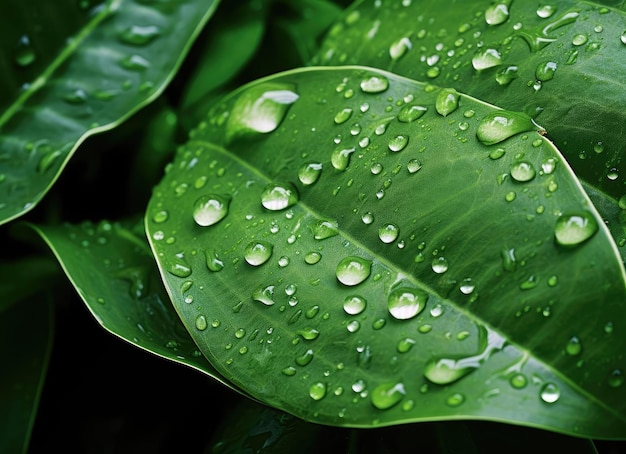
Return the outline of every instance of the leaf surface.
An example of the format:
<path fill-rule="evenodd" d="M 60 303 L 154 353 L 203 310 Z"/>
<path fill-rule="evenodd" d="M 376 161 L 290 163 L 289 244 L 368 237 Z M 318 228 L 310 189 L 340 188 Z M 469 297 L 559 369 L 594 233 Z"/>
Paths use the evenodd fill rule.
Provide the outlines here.
<path fill-rule="evenodd" d="M 162 275 L 177 311 L 198 345 L 217 370 L 259 400 L 310 421 L 358 428 L 425 420 L 469 418 L 505 421 L 588 437 L 622 437 L 625 432 L 623 331 L 618 329 L 625 293 L 623 266 L 607 228 L 561 155 L 523 114 L 500 110 L 467 96 L 372 69 L 349 67 L 292 71 L 251 84 L 229 96 L 193 131 L 153 194 L 146 215 L 147 232 Z"/>
<path fill-rule="evenodd" d="M 60 2 L 59 8 L 51 8 L 39 0 L 11 3 L 5 14 L 18 19 L 9 22 L 2 34 L 2 45 L 6 51 L 1 59 L 2 111 L 0 120 L 0 224 L 14 219 L 34 207 L 53 184 L 73 153 L 88 136 L 112 128 L 157 97 L 172 78 L 191 44 L 218 4 L 216 0 L 204 0 L 192 2 L 165 2 L 149 0 L 111 0 L 80 11 L 75 2 Z M 41 23 L 33 19 L 31 11 L 42 10 Z M 66 29 L 70 35 L 62 36 Z"/>
<path fill-rule="evenodd" d="M 208 375 L 232 389 L 231 385 L 224 380 L 200 353 L 177 316 L 159 279 L 158 272 L 139 223 L 135 222 L 114 222 L 104 221 L 98 224 L 86 222 L 80 225 L 46 226 L 32 226 L 42 237 L 50 247 L 73 285 L 93 316 L 104 329 L 135 346 L 177 363 L 186 365 Z"/>
<path fill-rule="evenodd" d="M 626 151 L 626 93 L 623 76 L 626 72 L 626 10 L 623 2 L 591 2 L 560 0 L 544 3 L 503 0 L 452 1 L 444 8 L 437 2 L 364 0 L 355 2 L 329 32 L 314 62 L 318 64 L 357 64 L 378 67 L 416 80 L 429 81 L 440 86 L 448 86 L 506 109 L 525 112 L 536 119 L 568 160 L 578 176 L 616 198 L 623 196 L 624 161 L 620 158 Z"/>

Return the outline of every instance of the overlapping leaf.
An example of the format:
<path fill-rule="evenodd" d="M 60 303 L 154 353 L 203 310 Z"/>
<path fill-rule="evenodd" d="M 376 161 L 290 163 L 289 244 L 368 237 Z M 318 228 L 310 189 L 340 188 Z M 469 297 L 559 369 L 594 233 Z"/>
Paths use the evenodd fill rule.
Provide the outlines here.
<path fill-rule="evenodd" d="M 464 95 L 369 68 L 347 67 L 292 71 L 248 85 L 225 99 L 191 135 L 153 194 L 145 217 L 149 239 L 174 305 L 195 341 L 219 373 L 261 401 L 311 421 L 359 428 L 427 420 L 468 418 L 504 421 L 587 437 L 622 437 L 626 429 L 623 343 L 625 334 L 618 326 L 626 291 L 623 266 L 609 232 L 562 156 L 525 114 L 500 110 Z"/>
<path fill-rule="evenodd" d="M 0 133 L 0 223 L 7 222 L 32 208 L 43 196 L 56 179 L 73 152 L 87 136 L 113 127 L 159 95 L 177 70 L 190 45 L 210 16 L 217 2 L 213 0 L 189 2 L 166 2 L 147 0 L 113 0 L 90 7 L 89 2 L 79 2 L 86 8 L 80 12 L 76 2 L 63 2 L 51 8 L 48 2 L 32 1 L 10 3 L 5 10 L 6 17 L 16 17 L 3 26 L 2 43 L 7 52 L 3 52 L 0 79 L 3 94 L 10 90 L 11 97 L 1 99 Z M 36 23 L 34 11 L 41 11 L 42 23 Z M 74 35 L 62 36 L 65 30 Z"/>
<path fill-rule="evenodd" d="M 512 0 L 455 0 L 442 7 L 439 2 L 365 0 L 355 2 L 327 36 L 314 62 L 324 64 L 357 64 L 373 66 L 418 80 L 431 81 L 439 86 L 448 86 L 506 109 L 524 111 L 536 118 L 568 160 L 578 176 L 616 198 L 624 195 L 624 163 L 621 156 L 626 152 L 626 91 L 622 88 L 626 69 L 626 10 L 623 1 L 590 2 L 567 0 L 552 1 L 545 4 Z"/>

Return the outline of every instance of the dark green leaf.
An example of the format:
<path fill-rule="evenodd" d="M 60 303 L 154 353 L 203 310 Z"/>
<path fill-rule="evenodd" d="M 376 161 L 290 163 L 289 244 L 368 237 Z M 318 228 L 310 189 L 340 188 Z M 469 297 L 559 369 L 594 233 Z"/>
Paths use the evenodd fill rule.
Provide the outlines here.
<path fill-rule="evenodd" d="M 325 65 L 354 64 L 373 66 L 415 79 L 453 88 L 503 108 L 530 114 L 547 130 L 547 135 L 565 155 L 579 177 L 618 199 L 624 194 L 624 163 L 621 157 L 626 151 L 626 90 L 622 87 L 626 70 L 626 14 L 623 1 L 595 3 L 569 0 L 557 0 L 545 4 L 519 1 L 459 0 L 448 2 L 444 8 L 439 2 L 407 2 L 364 0 L 355 3 L 329 33 L 315 61 Z"/>
<path fill-rule="evenodd" d="M 148 236 L 174 305 L 202 351 L 221 374 L 261 401 L 308 420 L 327 424 L 366 427 L 439 419 L 483 419 L 503 421 L 587 437 L 622 437 L 626 434 L 624 332 L 618 327 L 626 294 L 623 265 L 608 230 L 562 156 L 523 113 L 500 110 L 462 94 L 368 68 L 350 67 L 292 71 L 248 85 L 224 100 L 190 136 L 154 193 L 146 214 Z M 488 146 L 476 139 L 479 132 L 497 144 Z"/>
<path fill-rule="evenodd" d="M 72 283 L 94 317 L 107 331 L 136 346 L 169 360 L 189 366 L 212 377 L 232 388 L 203 357 L 176 314 L 161 283 L 153 258 L 150 254 L 145 237 L 141 233 L 141 225 L 136 223 L 113 223 L 104 221 L 96 225 L 85 223 L 79 226 L 67 225 L 57 227 L 45 226 L 33 226 L 51 248 Z"/>
<path fill-rule="evenodd" d="M 218 1 L 206 0 L 185 3 L 148 0 L 113 0 L 82 11 L 68 11 L 68 6 L 78 10 L 77 2 L 65 2 L 58 8 L 43 6 L 40 0 L 11 2 L 4 11 L 5 16 L 19 18 L 7 22 L 3 36 L 4 55 L 1 62 L 0 86 L 10 88 L 10 99 L 3 98 L 0 122 L 0 223 L 6 222 L 33 208 L 46 193 L 81 142 L 90 135 L 112 128 L 157 97 L 172 78 L 191 44 L 212 13 Z M 12 62 L 14 46 L 8 36 L 28 47 L 31 58 Z M 33 22 L 32 18 L 40 6 L 46 23 Z M 70 34 L 64 36 L 63 46 L 59 47 L 59 31 L 67 28 Z M 27 34 L 33 27 L 40 32 L 31 36 Z M 47 33 L 56 38 L 47 40 Z"/>

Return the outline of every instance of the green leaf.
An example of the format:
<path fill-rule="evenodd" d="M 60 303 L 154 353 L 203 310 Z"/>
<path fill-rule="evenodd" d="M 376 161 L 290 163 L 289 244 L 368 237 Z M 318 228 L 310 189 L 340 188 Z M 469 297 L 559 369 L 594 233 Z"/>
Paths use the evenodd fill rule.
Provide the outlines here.
<path fill-rule="evenodd" d="M 48 226 L 32 226 L 48 244 L 91 313 L 101 326 L 111 333 L 135 346 L 177 363 L 186 365 L 206 374 L 234 390 L 204 358 L 178 318 L 159 279 L 158 272 L 139 224 L 135 222 L 115 223 L 104 221 L 96 225 L 87 222 L 80 225 Z"/>
<path fill-rule="evenodd" d="M 8 222 L 33 208 L 50 188 L 75 150 L 89 136 L 112 128 L 160 95 L 178 69 L 191 44 L 214 10 L 218 2 L 214 0 L 204 0 L 186 3 L 145 0 L 113 0 L 96 5 L 91 9 L 80 11 L 75 2 L 65 2 L 57 8 L 48 8 L 48 2 L 33 0 L 25 2 L 12 2 L 4 12 L 9 17 L 17 17 L 16 21 L 9 21 L 3 34 L 2 46 L 8 52 L 3 60 L 0 86 L 11 95 L 3 98 L 0 119 L 0 223 Z M 44 9 L 45 24 L 32 21 L 29 11 Z M 15 42 L 21 46 L 16 62 L 7 61 L 14 51 Z M 65 36 L 56 36 L 66 28 L 70 33 Z M 24 34 L 33 27 L 34 35 Z M 47 39 L 47 30 L 54 39 Z"/>
<path fill-rule="evenodd" d="M 50 287 L 52 283 L 58 279 L 60 275 L 57 263 L 52 259 L 45 257 L 26 257 L 22 259 L 0 263 L 0 275 L 5 276 L 10 276 L 11 278 L 0 281 L 0 316 L 8 308 L 14 304 L 21 301 L 32 297 L 32 295 Z M 14 272 L 19 269 L 21 272 Z"/>
<path fill-rule="evenodd" d="M 8 453 L 28 453 L 28 446 L 45 378 L 52 347 L 53 335 L 53 316 L 52 305 L 48 296 L 40 294 L 28 298 L 0 313 L 0 354 L 3 360 L 3 372 L 0 376 L 0 400 L 2 407 L 0 414 L 0 451 Z"/>
<path fill-rule="evenodd" d="M 626 93 L 623 76 L 626 72 L 625 2 L 592 2 L 557 0 L 545 4 L 519 1 L 458 0 L 450 2 L 443 9 L 438 2 L 382 2 L 365 0 L 355 2 L 329 32 L 314 62 L 327 65 L 354 64 L 373 66 L 418 80 L 429 81 L 440 86 L 448 86 L 506 109 L 526 112 L 545 128 L 548 136 L 563 153 L 578 176 L 618 199 L 624 194 L 625 165 L 621 157 L 626 151 Z"/>
<path fill-rule="evenodd" d="M 465 418 L 502 421 L 586 437 L 623 437 L 626 429 L 623 345 L 626 333 L 618 327 L 626 294 L 623 266 L 611 235 L 562 156 L 523 114 L 501 110 L 459 93 L 364 67 L 300 69 L 257 81 L 226 97 L 192 133 L 154 192 L 145 217 L 148 236 L 173 303 L 200 349 L 221 374 L 259 400 L 312 422 L 353 427 L 371 427 L 418 421 Z M 487 127 L 496 144 L 488 146 L 477 140 L 478 131 Z"/>

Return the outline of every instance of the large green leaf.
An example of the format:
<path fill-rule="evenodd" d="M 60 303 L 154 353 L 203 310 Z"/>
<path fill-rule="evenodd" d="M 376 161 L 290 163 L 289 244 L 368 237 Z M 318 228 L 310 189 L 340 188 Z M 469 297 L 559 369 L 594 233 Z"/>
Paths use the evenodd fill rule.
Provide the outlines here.
<path fill-rule="evenodd" d="M 3 363 L 3 371 L 0 375 L 0 399 L 2 411 L 0 411 L 0 451 L 4 453 L 27 453 L 28 448 L 43 385 L 45 379 L 53 341 L 53 314 L 51 301 L 47 295 L 41 293 L 23 300 L 0 313 L 0 353 Z"/>
<path fill-rule="evenodd" d="M 73 153 L 86 137 L 111 128 L 157 97 L 172 78 L 191 44 L 218 4 L 217 0 L 203 0 L 191 2 L 148 0 L 111 0 L 84 11 L 79 10 L 78 3 L 89 6 L 89 2 L 64 1 L 55 3 L 53 9 L 47 1 L 31 0 L 22 2 L 10 2 L 4 9 L 5 16 L 17 18 L 6 23 L 1 34 L 3 51 L 0 61 L 0 85 L 2 89 L 0 130 L 0 223 L 6 222 L 33 208 L 54 182 Z M 13 56 L 16 42 L 20 51 Z"/>
<path fill-rule="evenodd" d="M 197 347 L 178 318 L 160 281 L 158 273 L 140 224 L 136 222 L 115 223 L 104 221 L 96 225 L 87 222 L 81 225 L 45 226 L 33 226 L 51 248 L 72 283 L 94 317 L 103 328 L 131 344 L 164 358 L 193 368 L 208 375 L 229 387 L 234 389 L 199 352 Z"/>
<path fill-rule="evenodd" d="M 452 86 L 458 90 L 510 110 L 523 111 L 535 117 L 568 160 L 579 177 L 617 198 L 624 194 L 624 163 L 621 156 L 626 152 L 626 92 L 623 85 L 626 72 L 626 10 L 624 1 L 592 2 L 561 0 L 544 3 L 504 0 L 459 0 L 448 2 L 444 8 L 439 2 L 362 0 L 355 3 L 329 33 L 315 61 L 322 64 L 360 64 L 386 69 L 417 80 L 429 80 L 440 86 Z"/>
<path fill-rule="evenodd" d="M 469 97 L 373 69 L 348 67 L 299 70 L 260 80 L 224 99 L 189 137 L 153 194 L 146 215 L 147 234 L 174 305 L 202 352 L 220 373 L 259 400 L 305 419 L 326 424 L 365 427 L 428 420 L 464 418 L 498 420 L 582 436 L 618 438 L 626 434 L 624 331 L 619 329 L 626 293 L 623 267 L 611 235 L 562 156 L 523 113 L 504 111 Z"/>

